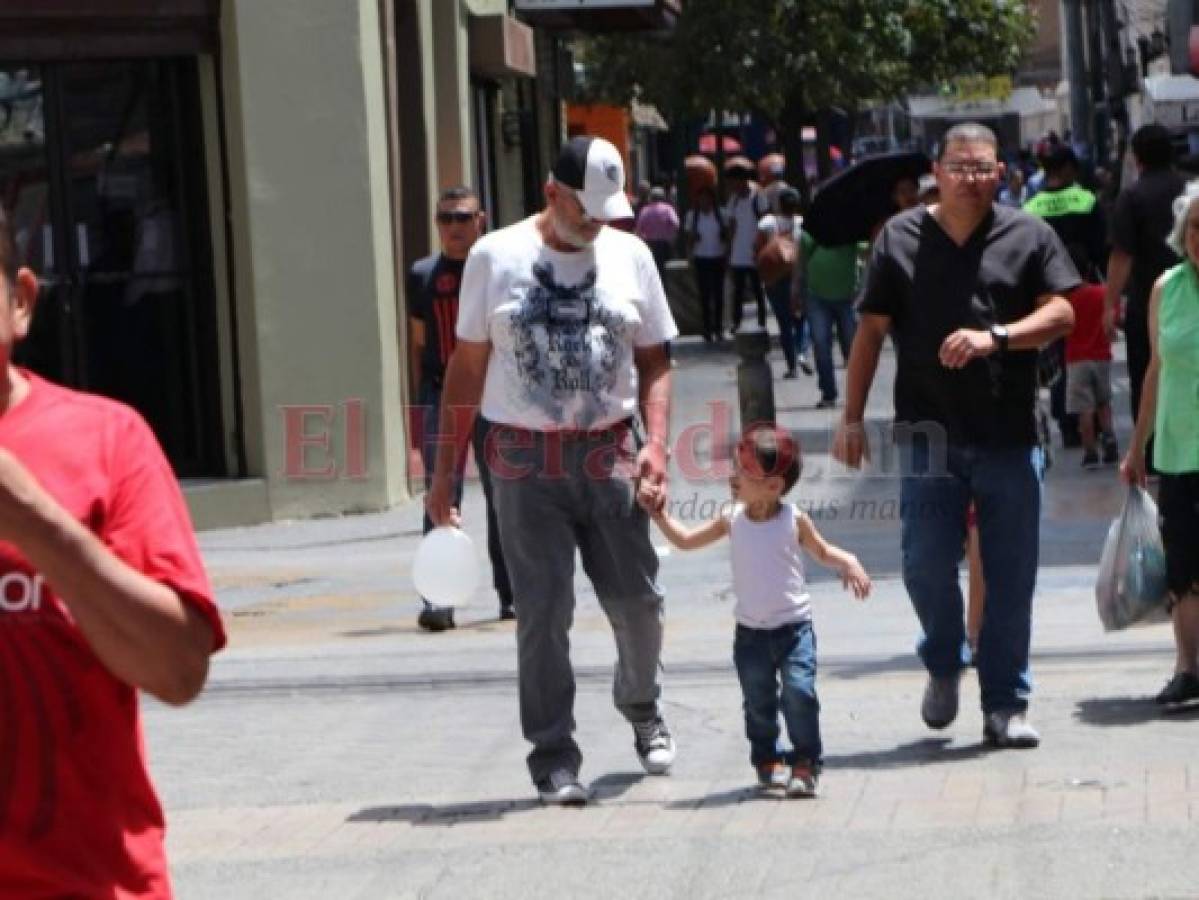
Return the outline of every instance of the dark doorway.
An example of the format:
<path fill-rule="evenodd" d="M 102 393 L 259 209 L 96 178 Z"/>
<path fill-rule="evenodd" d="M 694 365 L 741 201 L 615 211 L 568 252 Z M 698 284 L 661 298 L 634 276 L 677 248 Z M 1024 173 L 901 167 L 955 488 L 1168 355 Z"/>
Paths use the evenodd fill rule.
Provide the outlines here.
<path fill-rule="evenodd" d="M 41 276 L 43 287 L 32 333 L 18 353 L 17 361 L 50 379 L 127 402 L 147 417 L 179 476 L 224 476 L 217 356 L 216 314 L 196 62 L 185 58 L 10 65 L 0 64 L 0 197 L 12 220 L 20 256 Z"/>

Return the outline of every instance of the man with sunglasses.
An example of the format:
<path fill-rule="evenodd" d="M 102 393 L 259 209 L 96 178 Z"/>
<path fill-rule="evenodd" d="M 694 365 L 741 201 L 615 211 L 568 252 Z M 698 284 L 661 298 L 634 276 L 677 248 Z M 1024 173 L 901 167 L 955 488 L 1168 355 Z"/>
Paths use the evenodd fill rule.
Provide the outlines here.
<path fill-rule="evenodd" d="M 1040 736 L 1027 720 L 1032 598 L 1036 582 L 1043 464 L 1035 423 L 1037 349 L 1073 329 L 1073 311 L 1065 295 L 1081 281 L 1059 238 L 1045 221 L 993 202 L 1003 171 L 994 134 L 985 126 L 964 123 L 948 130 L 934 169 L 941 201 L 903 212 L 889 220 L 875 242 L 860 305 L 861 317 L 848 366 L 846 407 L 834 444 L 834 457 L 855 469 L 869 456 L 863 426 L 865 403 L 887 333 L 896 337 L 895 434 L 901 465 L 901 534 L 903 579 L 924 632 L 918 651 L 930 675 L 920 711 L 929 728 L 944 729 L 957 717 L 960 676 L 970 656 L 958 572 L 966 537 L 968 508 L 975 505 L 980 535 L 986 600 L 977 656 L 985 740 L 999 747 L 1036 747 Z"/>
<path fill-rule="evenodd" d="M 658 559 L 649 537 L 648 516 L 635 500 L 639 491 L 657 496 L 666 472 L 670 394 L 670 366 L 665 344 L 678 334 L 651 253 L 642 240 L 606 225 L 633 216 L 624 188 L 624 162 L 614 146 L 601 138 L 574 137 L 563 148 L 544 187 L 546 209 L 534 216 L 482 238 L 468 257 L 463 275 L 456 347 L 445 377 L 443 428 L 478 410 L 490 424 L 479 466 L 489 468 L 503 548 L 516 599 L 519 694 L 522 731 L 532 746 L 528 770 L 544 803 L 584 804 L 591 794 L 578 778 L 583 757 L 573 737 L 575 681 L 569 653 L 569 632 L 574 614 L 574 570 L 577 551 L 615 636 L 617 655 L 613 696 L 617 707 L 632 726 L 636 754 L 649 774 L 666 774 L 675 758 L 675 744 L 658 707 L 663 597 L 657 582 Z M 442 442 L 426 509 L 437 524 L 458 523 L 452 478 L 462 448 Z M 631 427 L 639 412 L 646 431 L 644 442 L 637 441 Z"/>
<path fill-rule="evenodd" d="M 454 348 L 460 285 L 467 255 L 484 230 L 485 218 L 474 190 L 460 186 L 444 190 L 437 203 L 436 220 L 441 252 L 417 261 L 409 271 L 406 295 L 409 304 L 410 378 L 416 400 L 414 430 L 419 436 L 427 490 L 431 485 L 437 444 L 442 433 L 440 426 L 441 399 L 446 366 Z M 488 547 L 493 573 L 493 583 L 500 599 L 500 619 L 514 619 L 512 598 L 494 516 L 488 472 L 480 466 L 480 478 L 484 489 L 488 520 Z M 429 632 L 441 632 L 455 627 L 453 608 L 435 606 L 422 598 L 423 607 L 418 617 L 418 625 Z M 461 501 L 463 486 L 462 464 L 455 472 L 454 487 L 455 504 Z M 423 529 L 426 533 L 434 526 L 426 514 Z"/>

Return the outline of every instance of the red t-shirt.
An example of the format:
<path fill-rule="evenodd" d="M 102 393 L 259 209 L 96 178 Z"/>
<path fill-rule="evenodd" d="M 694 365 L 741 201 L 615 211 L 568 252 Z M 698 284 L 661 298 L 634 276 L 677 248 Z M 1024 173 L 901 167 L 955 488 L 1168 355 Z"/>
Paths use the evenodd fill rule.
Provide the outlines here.
<path fill-rule="evenodd" d="M 1075 327 L 1066 340 L 1066 363 L 1084 361 L 1099 361 L 1112 360 L 1111 345 L 1103 327 L 1104 296 L 1105 292 L 1103 285 L 1084 283 L 1067 295 L 1075 313 Z"/>
<path fill-rule="evenodd" d="M 75 624 L 69 610 L 13 544 L 0 542 L 0 897 L 170 898 L 171 889 L 164 849 L 164 815 L 148 774 L 136 690 L 105 670 Z M 179 486 L 149 427 L 134 411 L 113 401 L 68 390 L 25 372 L 32 388 L 23 401 L 0 417 L 0 442 L 62 506 L 95 533 L 114 554 L 148 576 L 169 586 L 206 616 L 214 633 L 214 651 L 226 640 Z"/>

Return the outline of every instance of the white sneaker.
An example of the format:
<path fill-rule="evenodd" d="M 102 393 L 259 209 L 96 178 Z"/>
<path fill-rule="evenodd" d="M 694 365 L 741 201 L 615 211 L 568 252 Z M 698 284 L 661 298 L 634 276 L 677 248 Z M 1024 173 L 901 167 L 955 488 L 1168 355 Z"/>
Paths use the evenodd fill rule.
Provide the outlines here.
<path fill-rule="evenodd" d="M 660 716 L 653 719 L 632 724 L 635 740 L 635 749 L 646 773 L 653 775 L 662 775 L 668 773 L 676 755 L 676 747 L 673 737 Z"/>
<path fill-rule="evenodd" d="M 589 800 L 591 795 L 589 789 L 580 783 L 576 774 L 567 769 L 558 769 L 536 782 L 540 800 L 545 804 L 568 805 L 583 805 Z"/>
<path fill-rule="evenodd" d="M 939 730 L 948 727 L 957 717 L 959 706 L 959 688 L 961 671 L 951 676 L 938 677 L 930 675 L 922 700 L 921 713 L 924 722 L 930 728 Z"/>
<path fill-rule="evenodd" d="M 1034 748 L 1039 745 L 1040 735 L 1028 721 L 1025 713 L 1018 711 L 996 711 L 986 715 L 984 722 L 984 741 L 994 746 L 1002 748 Z"/>

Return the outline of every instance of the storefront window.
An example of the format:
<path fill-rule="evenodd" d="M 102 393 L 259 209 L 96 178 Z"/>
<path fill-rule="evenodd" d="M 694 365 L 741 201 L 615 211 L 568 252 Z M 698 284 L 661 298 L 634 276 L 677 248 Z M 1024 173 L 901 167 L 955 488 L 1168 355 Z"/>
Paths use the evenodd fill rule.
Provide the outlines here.
<path fill-rule="evenodd" d="M 20 255 L 41 277 L 43 286 L 33 331 L 17 360 L 49 378 L 127 402 L 146 416 L 180 475 L 223 475 L 216 358 L 215 310 L 194 60 L 179 59 L 0 66 L 0 197 L 13 223 Z"/>

